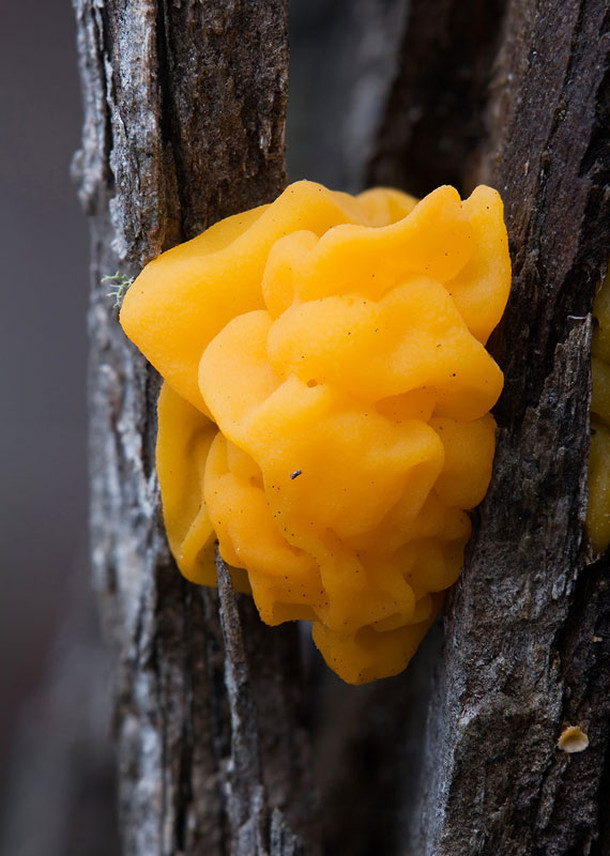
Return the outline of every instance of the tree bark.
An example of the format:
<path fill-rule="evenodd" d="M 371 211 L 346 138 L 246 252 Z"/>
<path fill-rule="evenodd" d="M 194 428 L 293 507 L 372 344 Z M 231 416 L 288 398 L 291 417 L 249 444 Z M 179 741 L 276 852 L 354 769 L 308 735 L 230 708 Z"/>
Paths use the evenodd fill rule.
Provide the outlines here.
<path fill-rule="evenodd" d="M 448 181 L 467 191 L 477 180 L 495 185 L 504 195 L 515 281 L 506 317 L 489 345 L 505 372 L 506 389 L 497 408 L 498 448 L 490 494 L 477 513 L 465 570 L 445 613 L 442 656 L 437 627 L 404 675 L 366 687 L 348 688 L 320 669 L 318 654 L 308 652 L 311 666 L 303 679 L 298 629 L 263 627 L 250 600 L 233 593 L 220 561 L 218 593 L 188 584 L 177 573 L 162 530 L 154 465 L 156 374 L 124 339 L 100 278 L 117 270 L 132 276 L 151 257 L 229 214 L 272 199 L 285 185 L 283 142 L 287 78 L 286 6 L 284 0 L 156 0 L 75 0 L 85 104 L 84 142 L 75 164 L 84 204 L 92 219 L 91 374 L 92 536 L 94 579 L 116 665 L 116 711 L 122 838 L 126 854 L 315 854 L 321 842 L 330 854 L 409 853 L 420 856 L 533 853 L 539 856 L 609 855 L 610 834 L 601 821 L 610 808 L 610 588 L 607 557 L 593 557 L 583 532 L 589 431 L 591 307 L 594 289 L 607 264 L 610 223 L 608 0 L 471 0 L 411 0 L 398 71 L 369 167 L 370 183 L 398 184 L 417 194 Z M 555 745 L 566 724 L 579 724 L 591 743 L 581 755 L 566 756 Z M 322 795 L 316 804 L 312 779 Z"/>
<path fill-rule="evenodd" d="M 164 249 L 191 237 L 224 216 L 272 200 L 285 186 L 284 137 L 287 79 L 287 12 L 284 0 L 154 2 L 150 0 L 75 0 L 85 110 L 84 143 L 74 162 L 81 198 L 92 222 L 91 361 L 90 384 L 92 503 L 91 528 L 94 580 L 116 662 L 116 737 L 118 742 L 121 832 L 125 854 L 292 854 L 309 845 L 310 795 L 306 739 L 302 723 L 299 638 L 295 625 L 272 631 L 261 624 L 252 603 L 223 584 L 218 592 L 193 586 L 180 577 L 168 552 L 160 516 L 158 487 L 154 470 L 156 375 L 124 337 L 100 277 L 118 270 L 129 276 Z"/>
<path fill-rule="evenodd" d="M 610 153 L 608 143 L 610 43 L 608 3 L 603 0 L 508 0 L 489 87 L 484 69 L 490 65 L 489 43 L 468 42 L 435 56 L 431 83 L 415 61 L 422 52 L 449 41 L 447 25 L 431 30 L 431 4 L 415 0 L 401 75 L 396 83 L 371 170 L 373 181 L 388 174 L 406 180 L 416 171 L 424 184 L 453 181 L 467 188 L 477 180 L 497 186 L 503 196 L 513 262 L 513 288 L 506 314 L 489 347 L 505 372 L 505 391 L 496 410 L 498 429 L 494 474 L 488 496 L 478 511 L 464 571 L 445 613 L 443 654 L 431 703 L 420 802 L 412 828 L 411 846 L 413 854 L 537 854 L 545 856 L 610 853 L 607 819 L 610 803 L 610 587 L 608 557 L 593 557 L 583 530 L 586 505 L 589 426 L 591 309 L 595 287 L 607 269 L 610 226 Z M 590 745 L 582 754 L 569 756 L 557 749 L 557 738 L 567 724 L 577 724 L 589 735 Z M 464 17 L 464 4 L 437 0 L 436 17 L 442 22 Z M 449 157 L 433 162 L 428 153 L 450 138 Z M 479 21 L 496 34 L 499 19 L 485 14 Z M 461 101 L 460 72 L 471 86 Z M 418 26 L 423 29 L 423 48 L 418 48 Z M 396 108 L 407 100 L 410 113 Z"/>

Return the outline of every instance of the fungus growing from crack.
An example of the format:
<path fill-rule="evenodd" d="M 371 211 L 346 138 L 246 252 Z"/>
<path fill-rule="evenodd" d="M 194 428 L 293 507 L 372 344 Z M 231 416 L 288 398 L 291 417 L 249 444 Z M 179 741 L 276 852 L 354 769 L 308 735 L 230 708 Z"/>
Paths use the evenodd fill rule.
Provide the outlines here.
<path fill-rule="evenodd" d="M 463 203 L 452 187 L 440 187 L 419 202 L 396 190 L 374 189 L 353 197 L 304 180 L 288 187 L 273 203 L 230 217 L 149 263 L 125 295 L 120 317 L 126 333 L 166 379 L 159 401 L 157 462 L 168 541 L 182 574 L 198 584 L 215 585 L 214 542 L 233 571 L 235 587 L 252 593 L 262 619 L 272 625 L 291 620 L 313 621 L 313 638 L 329 666 L 348 682 L 361 683 L 402 671 L 441 607 L 443 592 L 458 579 L 471 526 L 467 511 L 481 502 L 490 481 L 496 424 L 489 412 L 501 392 L 504 377 L 484 346 L 502 314 L 510 288 L 510 262 L 499 194 L 481 186 Z"/>

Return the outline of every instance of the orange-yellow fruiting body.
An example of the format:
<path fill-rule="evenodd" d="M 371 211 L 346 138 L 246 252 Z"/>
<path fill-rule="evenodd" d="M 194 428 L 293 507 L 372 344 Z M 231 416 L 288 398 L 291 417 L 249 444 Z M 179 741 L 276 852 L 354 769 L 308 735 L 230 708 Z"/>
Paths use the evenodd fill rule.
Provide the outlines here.
<path fill-rule="evenodd" d="M 593 336 L 591 364 L 593 387 L 591 410 L 591 442 L 589 458 L 589 476 L 588 483 L 589 493 L 586 524 L 589 538 L 594 549 L 598 552 L 604 552 L 610 543 L 610 273 L 603 283 L 596 297 L 593 311 L 596 321 L 596 325 Z"/>
<path fill-rule="evenodd" d="M 329 665 L 344 679 L 355 684 L 398 673 L 405 667 L 441 606 L 442 594 L 458 577 L 471 525 L 466 512 L 482 500 L 491 477 L 495 424 L 489 412 L 502 390 L 503 374 L 483 346 L 505 307 L 510 285 L 510 263 L 500 197 L 494 190 L 480 186 L 464 203 L 452 187 L 441 187 L 419 202 L 398 191 L 378 188 L 354 197 L 305 181 L 291 185 L 274 203 L 222 221 L 197 238 L 166 253 L 146 267 L 126 295 L 121 314 L 123 329 L 167 380 L 159 401 L 158 469 L 169 543 L 183 574 L 195 582 L 214 585 L 213 543 L 217 537 L 221 556 L 236 570 L 233 582 L 243 590 L 251 590 L 263 620 L 270 624 L 296 619 L 313 620 L 313 637 Z"/>

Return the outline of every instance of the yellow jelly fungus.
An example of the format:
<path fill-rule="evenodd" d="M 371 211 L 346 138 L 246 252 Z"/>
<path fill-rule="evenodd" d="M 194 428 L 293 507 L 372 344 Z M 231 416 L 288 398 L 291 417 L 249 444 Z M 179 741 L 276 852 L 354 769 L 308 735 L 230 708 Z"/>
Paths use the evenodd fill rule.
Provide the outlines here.
<path fill-rule="evenodd" d="M 273 203 L 221 221 L 198 237 L 167 252 L 147 266 L 126 294 L 120 317 L 125 331 L 166 379 L 160 398 L 157 461 L 168 540 L 183 575 L 197 583 L 215 585 L 214 542 L 233 571 L 235 587 L 252 593 L 263 621 L 272 624 L 299 619 L 313 621 L 313 637 L 327 662 L 346 682 L 359 683 L 398 673 L 405 667 L 439 610 L 443 593 L 458 577 L 471 527 L 466 511 L 481 502 L 491 477 L 495 424 L 489 412 L 502 390 L 503 374 L 483 346 L 505 307 L 510 285 L 510 267 L 501 201 L 496 191 L 481 186 L 463 203 L 452 187 L 441 187 L 419 202 L 396 190 L 375 189 L 354 197 L 303 180 L 292 185 Z"/>
<path fill-rule="evenodd" d="M 596 325 L 593 336 L 591 365 L 593 388 L 591 411 L 591 442 L 589 458 L 589 477 L 588 482 L 589 494 L 586 525 L 592 547 L 598 552 L 604 552 L 610 543 L 610 273 L 602 285 L 596 297 L 593 309 Z"/>

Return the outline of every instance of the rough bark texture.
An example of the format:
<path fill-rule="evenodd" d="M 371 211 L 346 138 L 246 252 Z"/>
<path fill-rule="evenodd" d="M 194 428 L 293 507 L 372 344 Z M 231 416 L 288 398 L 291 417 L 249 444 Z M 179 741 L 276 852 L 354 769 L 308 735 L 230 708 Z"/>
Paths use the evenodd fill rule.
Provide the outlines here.
<path fill-rule="evenodd" d="M 583 536 L 589 425 L 591 307 L 594 288 L 607 263 L 610 220 L 608 0 L 429 0 L 411 0 L 398 73 L 369 170 L 371 183 L 401 184 L 416 194 L 448 181 L 466 190 L 478 179 L 499 187 L 505 200 L 515 277 L 509 309 L 490 346 L 506 374 L 506 389 L 498 408 L 498 451 L 490 494 L 477 515 L 466 569 L 445 614 L 443 657 L 433 634 L 405 675 L 367 687 L 347 688 L 320 671 L 316 653 L 309 668 L 309 722 L 317 757 L 313 772 L 323 798 L 319 813 L 311 800 L 309 739 L 304 728 L 297 630 L 263 628 L 250 600 L 234 595 L 221 562 L 218 593 L 188 585 L 174 570 L 161 527 L 154 461 L 156 377 L 121 334 L 100 277 L 117 269 L 131 275 L 158 252 L 227 214 L 271 199 L 284 184 L 283 129 L 286 90 L 286 10 L 283 0 L 121 0 L 76 0 L 86 115 L 84 144 L 75 164 L 84 204 L 93 218 L 92 361 L 92 530 L 95 580 L 117 666 L 116 732 L 119 750 L 123 846 L 126 854 L 315 854 L 320 837 L 310 824 L 318 812 L 328 853 L 410 853 L 414 856 L 473 856 L 490 853 L 544 856 L 608 856 L 610 834 L 601 821 L 610 811 L 610 587 L 607 557 L 592 557 Z M 579 724 L 592 741 L 584 753 L 567 757 L 555 747 L 565 724 Z M 438 664 L 425 741 L 421 738 L 433 662 Z"/>
<path fill-rule="evenodd" d="M 515 282 L 507 313 L 490 346 L 506 375 L 505 392 L 497 408 L 498 444 L 491 490 L 479 511 L 466 568 L 446 612 L 443 658 L 431 703 L 421 798 L 410 837 L 413 855 L 536 854 L 543 856 L 609 853 L 608 823 L 610 764 L 610 593 L 607 556 L 593 562 L 583 533 L 589 432 L 591 307 L 595 286 L 607 267 L 610 226 L 610 153 L 608 143 L 610 42 L 608 3 L 601 0 L 513 0 L 507 3 L 490 89 L 478 73 L 490 60 L 487 45 L 473 55 L 473 42 L 466 43 L 464 57 L 453 48 L 435 59 L 430 90 L 427 75 L 410 53 L 422 30 L 425 51 L 448 40 L 446 25 L 436 32 L 418 21 L 430 4 L 414 2 L 401 75 L 396 85 L 372 170 L 375 179 L 388 174 L 407 182 L 416 173 L 423 184 L 451 181 L 466 187 L 474 180 L 485 181 L 503 192 Z M 557 738 L 566 724 L 579 724 L 591 743 L 582 754 L 569 756 L 556 749 Z M 476 4 L 437 2 L 439 20 L 447 22 Z M 432 164 L 428 153 L 448 137 L 447 157 Z M 458 123 L 467 116 L 476 116 L 479 129 L 473 139 Z M 466 62 L 466 79 L 476 84 L 469 93 L 461 88 L 459 61 Z M 479 20 L 495 32 L 500 19 L 484 15 Z M 438 91 L 439 81 L 449 83 L 449 91 Z"/>
<path fill-rule="evenodd" d="M 188 585 L 175 570 L 162 529 L 154 464 L 156 375 L 124 338 L 100 277 L 118 269 L 129 275 L 170 245 L 189 238 L 221 217 L 272 200 L 285 185 L 284 136 L 287 78 L 287 12 L 284 0 L 156 2 L 152 0 L 75 0 L 85 108 L 84 145 L 74 161 L 82 201 L 92 218 L 91 393 L 92 541 L 95 583 L 116 662 L 117 694 L 115 721 L 120 763 L 120 815 L 125 854 L 294 854 L 308 838 L 309 786 L 299 693 L 299 641 L 295 626 L 272 631 L 262 626 L 250 601 L 222 586 L 220 622 L 217 592 Z M 247 678 L 248 668 L 256 672 L 256 687 Z"/>

